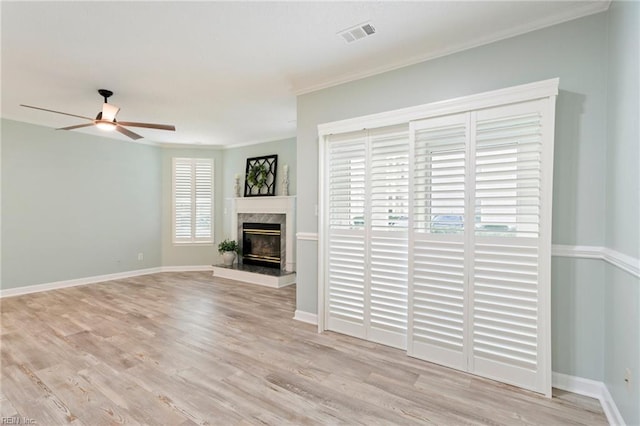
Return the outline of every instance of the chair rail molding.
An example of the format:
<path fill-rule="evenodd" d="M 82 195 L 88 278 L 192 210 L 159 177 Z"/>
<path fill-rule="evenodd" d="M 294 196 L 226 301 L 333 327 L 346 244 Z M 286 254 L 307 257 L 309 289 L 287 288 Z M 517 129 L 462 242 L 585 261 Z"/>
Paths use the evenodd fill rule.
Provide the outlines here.
<path fill-rule="evenodd" d="M 619 252 L 610 248 L 599 246 L 556 245 L 552 245 L 552 255 L 556 257 L 564 257 L 588 259 L 597 259 L 602 260 L 640 279 L 640 259 L 635 258 Z"/>
<path fill-rule="evenodd" d="M 302 240 L 317 241 L 318 239 L 318 233 L 310 232 L 299 232 L 295 235 L 298 240 Z"/>

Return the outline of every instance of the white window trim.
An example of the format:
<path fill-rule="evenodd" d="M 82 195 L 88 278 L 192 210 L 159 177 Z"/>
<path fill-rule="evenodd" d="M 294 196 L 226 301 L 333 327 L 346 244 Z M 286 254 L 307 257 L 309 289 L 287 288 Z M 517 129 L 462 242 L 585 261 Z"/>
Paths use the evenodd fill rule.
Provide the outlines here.
<path fill-rule="evenodd" d="M 215 239 L 214 233 L 215 191 L 215 168 L 214 159 L 210 158 L 182 157 L 172 157 L 172 172 L 171 185 L 172 189 L 171 196 L 171 237 L 173 246 L 177 246 L 181 247 L 188 246 L 213 246 Z M 206 240 L 177 241 L 176 236 L 176 162 L 182 160 L 188 160 L 194 162 L 197 160 L 203 161 L 204 160 L 209 161 L 211 165 L 211 238 Z M 191 214 L 195 214 L 195 211 Z"/>

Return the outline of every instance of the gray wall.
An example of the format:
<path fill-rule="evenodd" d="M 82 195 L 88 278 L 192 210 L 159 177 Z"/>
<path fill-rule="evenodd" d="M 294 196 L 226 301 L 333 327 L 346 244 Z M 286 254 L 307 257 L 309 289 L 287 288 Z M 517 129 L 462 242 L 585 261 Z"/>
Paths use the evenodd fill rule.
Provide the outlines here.
<path fill-rule="evenodd" d="M 1 288 L 7 289 L 162 266 L 198 266 L 221 262 L 216 246 L 229 232 L 224 216 L 225 198 L 232 196 L 235 173 L 244 174 L 246 158 L 260 155 L 279 154 L 279 174 L 284 164 L 290 165 L 290 194 L 296 191 L 296 161 L 295 138 L 223 150 L 212 148 L 163 148 L 100 137 L 77 132 L 64 132 L 45 127 L 2 119 L 1 140 L 2 157 L 1 166 L 2 187 Z M 174 245 L 171 239 L 172 157 L 214 158 L 214 243 L 207 245 Z M 138 261 L 138 253 L 143 253 L 144 261 Z M 276 191 L 282 192 L 279 183 Z"/>
<path fill-rule="evenodd" d="M 223 151 L 224 155 L 224 161 L 223 180 L 225 183 L 222 193 L 223 213 L 224 220 L 223 235 L 223 239 L 231 236 L 231 231 L 230 227 L 231 221 L 230 213 L 231 203 L 231 198 L 235 197 L 234 189 L 236 173 L 240 175 L 241 194 L 244 194 L 246 159 L 251 157 L 271 155 L 278 155 L 276 195 L 282 195 L 282 190 L 281 179 L 283 175 L 283 165 L 289 165 L 289 195 L 296 195 L 296 188 L 297 184 L 296 173 L 296 138 L 286 139 L 226 149 Z"/>
<path fill-rule="evenodd" d="M 588 259 L 573 259 L 561 257 L 552 257 L 551 313 L 552 317 L 552 368 L 555 372 L 602 381 L 603 377 L 604 343 L 604 309 L 603 302 L 605 294 L 604 282 L 605 274 L 604 261 Z"/>
<path fill-rule="evenodd" d="M 308 94 L 298 96 L 298 169 L 305 171 L 305 179 L 299 180 L 298 211 L 298 232 L 317 232 L 317 187 L 318 153 L 317 124 L 463 96 L 556 77 L 560 77 L 560 93 L 557 103 L 554 180 L 553 243 L 558 244 L 602 246 L 605 236 L 605 180 L 600 177 L 606 167 L 606 121 L 607 105 L 606 88 L 607 14 L 598 14 L 466 51 Z M 554 260 L 552 289 L 553 347 L 553 371 L 603 381 L 603 323 L 604 267 L 601 262 L 563 258 Z M 306 240 L 298 246 L 298 280 L 297 309 L 313 313 L 317 311 L 317 244 Z"/>
<path fill-rule="evenodd" d="M 53 129 L 3 119 L 1 133 L 2 155 L 2 288 L 5 289 L 160 266 L 161 193 L 160 186 L 160 150 L 155 147 L 72 132 L 57 131 Z M 138 261 L 138 253 L 144 253 L 144 261 Z"/>
<path fill-rule="evenodd" d="M 609 32 L 607 96 L 608 104 L 607 162 L 606 199 L 607 209 L 606 246 L 636 258 L 640 258 L 640 219 L 638 215 L 640 208 L 640 70 L 639 62 L 640 50 L 640 2 L 615 2 L 611 4 L 609 12 Z"/>
<path fill-rule="evenodd" d="M 606 247 L 637 259 L 640 255 L 640 30 L 640 2 L 613 2 L 609 11 L 608 54 L 608 98 L 606 198 Z M 604 380 L 627 424 L 640 425 L 640 279 L 607 263 L 605 273 L 605 294 L 604 303 L 605 311 Z M 623 379 L 626 367 L 632 371 L 631 386 L 627 387 Z"/>
<path fill-rule="evenodd" d="M 244 177 L 246 166 L 246 159 L 253 157 L 271 155 L 278 155 L 276 195 L 282 195 L 282 188 L 281 181 L 284 165 L 289 165 L 289 195 L 296 195 L 296 138 L 286 139 L 244 146 L 228 148 L 224 150 L 224 172 L 223 179 L 227 184 L 223 189 L 223 197 L 228 198 L 235 197 L 234 190 L 234 178 L 237 173 L 241 176 L 241 180 L 242 194 L 244 189 Z"/>

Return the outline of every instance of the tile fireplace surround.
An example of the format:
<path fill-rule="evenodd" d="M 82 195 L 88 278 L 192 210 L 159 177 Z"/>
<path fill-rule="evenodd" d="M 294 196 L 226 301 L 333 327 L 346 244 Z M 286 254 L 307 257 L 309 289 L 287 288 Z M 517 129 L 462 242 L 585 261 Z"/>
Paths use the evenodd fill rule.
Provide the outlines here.
<path fill-rule="evenodd" d="M 271 197 L 252 197 L 236 198 L 232 199 L 231 218 L 231 238 L 239 242 L 239 230 L 243 226 L 239 219 L 260 222 L 277 223 L 281 222 L 281 218 L 272 215 L 284 215 L 284 226 L 281 228 L 284 235 L 284 246 L 285 244 L 284 256 L 285 260 L 283 270 L 290 272 L 295 271 L 295 206 L 296 196 L 275 196 Z"/>
<path fill-rule="evenodd" d="M 295 269 L 296 265 L 295 256 L 295 210 L 296 196 L 269 196 L 267 197 L 244 197 L 231 199 L 231 239 L 239 241 L 242 234 L 242 222 L 249 222 L 280 223 L 282 232 L 282 244 L 284 248 L 281 255 L 284 259 L 282 263 L 280 273 L 276 274 L 262 274 L 240 270 L 235 267 L 231 268 L 214 265 L 213 269 L 216 276 L 273 287 L 281 287 L 295 283 Z"/>

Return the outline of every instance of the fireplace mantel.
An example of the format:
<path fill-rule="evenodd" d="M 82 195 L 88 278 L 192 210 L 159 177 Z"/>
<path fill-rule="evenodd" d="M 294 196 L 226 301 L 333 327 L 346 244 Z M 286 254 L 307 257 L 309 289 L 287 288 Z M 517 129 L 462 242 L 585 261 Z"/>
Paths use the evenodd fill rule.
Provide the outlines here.
<path fill-rule="evenodd" d="M 286 243 L 285 270 L 290 272 L 295 271 L 295 216 L 296 196 L 267 196 L 265 197 L 243 197 L 231 199 L 232 206 L 231 213 L 231 229 L 232 239 L 238 240 L 238 214 L 285 214 L 286 238 Z"/>

